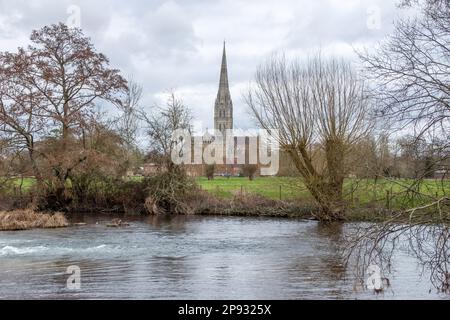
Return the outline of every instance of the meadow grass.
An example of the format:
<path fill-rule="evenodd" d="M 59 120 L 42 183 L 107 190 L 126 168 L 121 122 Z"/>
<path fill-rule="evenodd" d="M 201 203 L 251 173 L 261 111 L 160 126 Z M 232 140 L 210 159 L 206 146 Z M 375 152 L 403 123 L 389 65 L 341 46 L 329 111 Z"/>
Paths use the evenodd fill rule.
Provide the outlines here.
<path fill-rule="evenodd" d="M 386 179 L 349 179 L 344 182 L 344 197 L 351 205 L 356 207 L 360 205 L 377 204 L 385 205 L 392 208 L 400 207 L 406 205 L 412 205 L 419 204 L 426 201 L 427 196 L 434 197 L 440 197 L 450 194 L 450 180 L 423 180 L 419 185 L 415 186 L 413 180 L 403 179 L 390 180 Z M 230 198 L 237 194 L 255 194 L 272 199 L 313 201 L 313 199 L 300 178 L 288 177 L 258 177 L 251 181 L 247 178 L 233 177 L 228 178 L 222 177 L 217 177 L 213 180 L 202 177 L 197 179 L 202 189 L 222 198 Z M 420 193 L 424 195 L 417 196 Z"/>

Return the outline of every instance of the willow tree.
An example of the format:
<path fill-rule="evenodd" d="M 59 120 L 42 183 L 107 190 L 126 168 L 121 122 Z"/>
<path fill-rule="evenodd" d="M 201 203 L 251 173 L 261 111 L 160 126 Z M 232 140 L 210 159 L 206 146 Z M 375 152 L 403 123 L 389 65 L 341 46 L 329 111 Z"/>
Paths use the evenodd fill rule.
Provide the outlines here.
<path fill-rule="evenodd" d="M 370 104 L 364 92 L 364 85 L 348 62 L 338 59 L 325 59 L 318 55 L 305 61 L 296 60 L 290 61 L 283 57 L 274 56 L 258 68 L 255 78 L 255 85 L 246 96 L 246 101 L 260 126 L 265 129 L 278 129 L 280 148 L 289 154 L 308 189 L 321 209 L 316 215 L 318 219 L 324 221 L 339 220 L 344 218 L 345 204 L 343 200 L 343 183 L 347 173 L 346 160 L 354 145 L 365 136 L 369 128 L 367 117 Z"/>

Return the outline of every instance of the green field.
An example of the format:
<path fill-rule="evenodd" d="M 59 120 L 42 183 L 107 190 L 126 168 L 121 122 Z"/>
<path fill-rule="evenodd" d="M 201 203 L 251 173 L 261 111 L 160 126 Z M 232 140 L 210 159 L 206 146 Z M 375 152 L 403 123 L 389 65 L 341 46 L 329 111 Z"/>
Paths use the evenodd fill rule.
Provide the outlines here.
<path fill-rule="evenodd" d="M 234 195 L 240 194 L 241 192 L 245 194 L 250 193 L 256 194 L 273 199 L 280 199 L 280 192 L 281 194 L 281 198 L 286 200 L 298 198 L 299 196 L 304 197 L 308 196 L 308 192 L 297 178 L 277 177 L 259 177 L 251 181 L 247 178 L 233 177 L 228 178 L 222 177 L 215 177 L 214 180 L 209 180 L 204 177 L 202 177 L 197 179 L 202 189 L 207 191 L 217 196 L 225 198 L 230 198 Z"/>
<path fill-rule="evenodd" d="M 412 187 L 414 181 L 403 179 L 392 180 L 382 179 L 347 179 L 345 182 L 344 191 L 345 199 L 350 203 L 354 205 L 381 204 L 394 208 L 404 204 L 415 197 L 414 204 L 428 201 L 427 196 L 438 197 L 450 194 L 450 180 L 423 180 L 420 185 Z M 201 188 L 219 197 L 230 198 L 235 195 L 252 193 L 273 199 L 311 201 L 312 199 L 309 192 L 305 187 L 300 178 L 276 177 L 259 177 L 252 181 L 246 178 L 230 177 L 232 178 L 217 177 L 213 180 L 208 181 L 207 178 L 197 178 Z M 418 196 L 418 192 L 424 194 L 425 196 Z"/>

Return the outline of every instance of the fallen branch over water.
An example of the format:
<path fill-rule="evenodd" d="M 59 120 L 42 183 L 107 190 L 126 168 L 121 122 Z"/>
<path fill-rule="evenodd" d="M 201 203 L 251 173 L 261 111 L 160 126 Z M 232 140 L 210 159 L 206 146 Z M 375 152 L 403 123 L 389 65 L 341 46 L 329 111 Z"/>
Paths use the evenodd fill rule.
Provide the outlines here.
<path fill-rule="evenodd" d="M 0 231 L 13 231 L 33 229 L 40 228 L 59 228 L 66 227 L 69 225 L 63 213 L 56 213 L 52 214 L 48 213 L 39 213 L 29 209 L 25 210 L 5 211 L 0 211 Z"/>

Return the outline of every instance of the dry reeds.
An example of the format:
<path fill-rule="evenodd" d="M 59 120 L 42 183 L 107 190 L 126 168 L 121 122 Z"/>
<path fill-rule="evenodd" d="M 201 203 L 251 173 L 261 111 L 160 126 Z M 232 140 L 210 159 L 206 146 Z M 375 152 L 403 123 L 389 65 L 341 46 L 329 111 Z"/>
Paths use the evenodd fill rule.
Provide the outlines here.
<path fill-rule="evenodd" d="M 53 214 L 45 213 L 39 213 L 29 209 L 24 210 L 6 211 L 0 212 L 0 231 L 12 231 L 25 230 L 39 228 L 58 228 L 67 227 L 68 223 L 63 213 L 58 213 Z"/>

